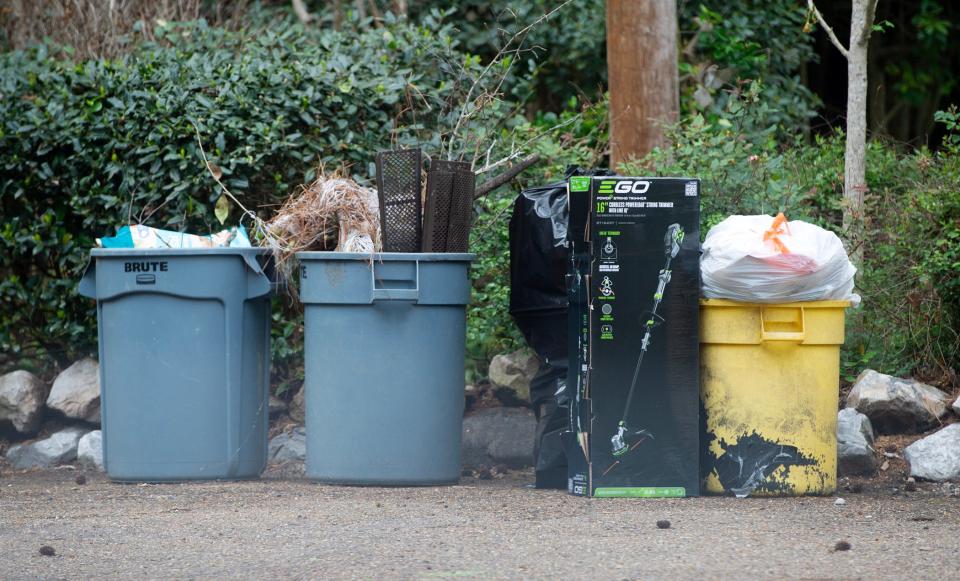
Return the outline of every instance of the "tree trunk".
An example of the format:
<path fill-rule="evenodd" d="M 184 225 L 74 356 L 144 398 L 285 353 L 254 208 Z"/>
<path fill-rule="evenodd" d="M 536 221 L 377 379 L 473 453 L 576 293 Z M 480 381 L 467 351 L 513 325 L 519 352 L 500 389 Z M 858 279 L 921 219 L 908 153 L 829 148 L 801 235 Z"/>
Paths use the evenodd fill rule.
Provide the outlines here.
<path fill-rule="evenodd" d="M 624 161 L 645 156 L 656 146 L 664 144 L 664 125 L 675 121 L 679 110 L 677 41 L 678 29 L 676 0 L 608 0 L 606 11 L 608 75 L 609 79 L 611 166 L 615 168 Z"/>
<path fill-rule="evenodd" d="M 864 238 L 864 195 L 868 189 L 865 176 L 868 75 L 868 45 L 873 23 L 877 0 L 853 0 L 852 8 L 850 40 L 847 57 L 848 65 L 848 84 L 844 184 L 844 224 L 853 263 L 859 268 L 862 262 Z"/>

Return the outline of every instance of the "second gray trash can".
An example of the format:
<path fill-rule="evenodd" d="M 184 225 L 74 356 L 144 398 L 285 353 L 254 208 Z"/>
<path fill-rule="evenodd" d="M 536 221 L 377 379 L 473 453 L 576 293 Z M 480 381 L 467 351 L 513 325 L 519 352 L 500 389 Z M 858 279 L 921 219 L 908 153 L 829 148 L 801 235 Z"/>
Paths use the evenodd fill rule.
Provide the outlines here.
<path fill-rule="evenodd" d="M 104 467 L 110 479 L 122 481 L 160 481 L 256 478 L 266 466 L 267 438 L 267 393 L 270 363 L 269 338 L 271 280 L 266 273 L 267 257 L 263 249 L 217 249 L 93 249 L 90 265 L 80 284 L 80 294 L 97 299 Z"/>
<path fill-rule="evenodd" d="M 418 485 L 451 484 L 459 481 L 465 368 L 465 307 L 470 301 L 469 267 L 473 254 L 422 253 L 418 254 L 388 253 L 373 255 L 360 253 L 308 252 L 297 254 L 301 264 L 301 297 L 305 311 L 305 393 L 307 448 L 306 476 L 322 482 L 367 485 Z"/>

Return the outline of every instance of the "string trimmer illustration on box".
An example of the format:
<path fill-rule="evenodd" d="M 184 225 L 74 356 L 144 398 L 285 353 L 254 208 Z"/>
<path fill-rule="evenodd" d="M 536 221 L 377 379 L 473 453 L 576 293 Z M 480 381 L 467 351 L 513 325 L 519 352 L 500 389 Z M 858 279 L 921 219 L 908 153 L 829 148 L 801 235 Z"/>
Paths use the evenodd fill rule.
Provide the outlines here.
<path fill-rule="evenodd" d="M 618 457 L 626 454 L 647 439 L 654 439 L 654 435 L 645 429 L 635 430 L 631 429 L 628 422 L 632 401 L 638 382 L 644 357 L 650 345 L 653 329 L 665 321 L 657 312 L 668 284 L 671 280 L 671 262 L 678 255 L 684 236 L 684 230 L 679 224 L 675 223 L 668 227 L 664 237 L 664 246 L 665 264 L 659 272 L 657 288 L 653 298 L 653 305 L 650 311 L 644 318 L 644 324 L 645 332 L 641 342 L 640 349 L 622 418 L 618 425 L 616 434 L 611 437 L 613 455 Z"/>

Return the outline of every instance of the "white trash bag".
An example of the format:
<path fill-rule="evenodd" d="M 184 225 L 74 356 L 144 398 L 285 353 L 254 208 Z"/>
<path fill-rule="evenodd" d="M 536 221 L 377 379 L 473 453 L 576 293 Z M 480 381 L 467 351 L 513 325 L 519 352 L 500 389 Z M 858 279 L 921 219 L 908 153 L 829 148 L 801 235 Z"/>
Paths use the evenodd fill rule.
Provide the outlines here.
<path fill-rule="evenodd" d="M 856 307 L 861 298 L 853 292 L 856 269 L 849 260 L 841 240 L 832 232 L 802 221 L 788 221 L 782 213 L 775 218 L 764 215 L 729 217 L 709 230 L 703 245 L 701 271 L 704 297 L 728 299 L 747 302 L 775 303 L 824 300 L 850 300 Z"/>

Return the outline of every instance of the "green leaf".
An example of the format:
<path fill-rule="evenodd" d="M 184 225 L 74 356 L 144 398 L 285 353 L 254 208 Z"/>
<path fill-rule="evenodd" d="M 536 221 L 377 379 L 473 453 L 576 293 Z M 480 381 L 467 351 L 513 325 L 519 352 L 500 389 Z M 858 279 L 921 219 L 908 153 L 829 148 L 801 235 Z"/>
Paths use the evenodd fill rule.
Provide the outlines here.
<path fill-rule="evenodd" d="M 215 216 L 221 225 L 225 223 L 232 207 L 232 204 L 229 198 L 226 194 L 221 194 L 215 205 Z"/>

